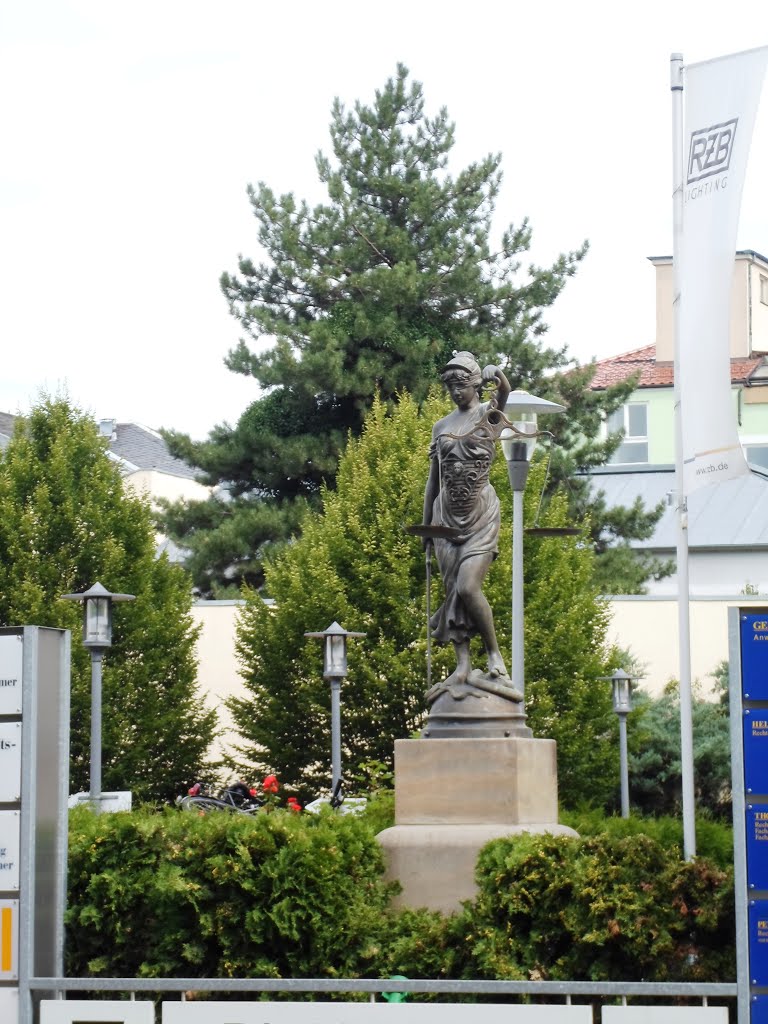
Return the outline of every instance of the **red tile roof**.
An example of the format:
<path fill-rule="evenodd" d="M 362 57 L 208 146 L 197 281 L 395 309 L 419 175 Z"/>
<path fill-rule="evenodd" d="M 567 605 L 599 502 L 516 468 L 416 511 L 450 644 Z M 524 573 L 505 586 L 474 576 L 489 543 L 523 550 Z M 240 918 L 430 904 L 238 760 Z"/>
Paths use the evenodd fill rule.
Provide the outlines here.
<path fill-rule="evenodd" d="M 601 390 L 620 382 L 631 376 L 639 374 L 637 388 L 670 387 L 674 384 L 673 362 L 656 362 L 654 344 L 597 362 L 594 376 L 591 383 L 592 390 Z M 744 382 L 763 362 L 765 357 L 761 354 L 748 358 L 739 358 L 731 359 L 731 383 Z"/>

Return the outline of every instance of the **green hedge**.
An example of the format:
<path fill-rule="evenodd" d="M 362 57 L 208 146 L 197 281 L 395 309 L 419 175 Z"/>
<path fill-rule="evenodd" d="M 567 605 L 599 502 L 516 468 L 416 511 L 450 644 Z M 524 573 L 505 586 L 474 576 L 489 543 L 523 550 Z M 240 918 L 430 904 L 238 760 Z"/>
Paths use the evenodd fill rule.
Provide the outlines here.
<path fill-rule="evenodd" d="M 646 816 L 633 813 L 630 817 L 608 816 L 598 808 L 583 808 L 574 810 L 561 810 L 560 821 L 570 826 L 582 836 L 610 836 L 617 839 L 637 835 L 649 836 L 671 853 L 683 851 L 683 826 L 681 816 Z M 733 863 L 733 830 L 730 823 L 699 814 L 696 820 L 696 850 L 698 855 L 724 868 L 730 868 Z"/>
<path fill-rule="evenodd" d="M 480 891 L 472 911 L 474 959 L 485 977 L 609 980 L 732 980 L 735 976 L 734 943 L 735 929 L 732 873 L 701 859 L 689 863 L 648 836 L 595 836 L 574 840 L 561 837 L 532 835 L 495 841 L 482 851 L 478 865 Z"/>
<path fill-rule="evenodd" d="M 682 862 L 678 851 L 644 835 L 595 835 L 577 839 L 530 835 L 492 842 L 482 851 L 478 864 L 479 897 L 451 918 L 424 911 L 393 912 L 388 909 L 393 888 L 382 881 L 382 855 L 369 822 L 352 816 L 294 814 L 281 810 L 255 816 L 142 811 L 97 816 L 79 807 L 70 820 L 69 910 L 67 916 L 67 971 L 72 976 L 217 977 L 385 977 L 398 973 L 414 978 L 533 978 L 637 980 L 733 980 L 733 875 L 709 861 Z"/>
<path fill-rule="evenodd" d="M 378 959 L 386 906 L 392 890 L 381 881 L 382 855 L 368 827 L 350 816 L 298 816 L 286 811 L 250 816 L 221 813 L 202 815 L 177 811 L 95 815 L 81 808 L 70 820 L 69 897 L 67 920 L 67 957 L 69 973 L 113 976 L 310 977 L 366 975 Z"/>

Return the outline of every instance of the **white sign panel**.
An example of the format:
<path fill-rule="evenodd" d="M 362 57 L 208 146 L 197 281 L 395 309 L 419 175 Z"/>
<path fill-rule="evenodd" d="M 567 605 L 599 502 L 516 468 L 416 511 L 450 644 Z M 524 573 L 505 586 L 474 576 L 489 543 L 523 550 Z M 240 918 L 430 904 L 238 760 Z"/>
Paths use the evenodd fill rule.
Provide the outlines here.
<path fill-rule="evenodd" d="M 78 1024 L 88 1022 L 103 1024 L 155 1024 L 154 1007 L 152 1001 L 84 1000 L 42 1000 L 40 1004 L 40 1024 Z"/>
<path fill-rule="evenodd" d="M 0 991 L 0 1020 L 11 1023 L 18 1021 L 19 1009 L 19 994 L 18 989 L 2 988 Z"/>
<path fill-rule="evenodd" d="M 20 811 L 0 811 L 0 891 L 15 891 L 19 889 L 20 815 Z"/>
<path fill-rule="evenodd" d="M 472 1004 L 346 1003 L 290 1002 L 206 1002 L 162 1002 L 162 1024 L 298 1024 L 418 1024 L 465 1024 L 470 1017 L 474 1024 L 521 1024 L 592 1024 L 592 1007 L 558 1004 L 546 1005 Z"/>
<path fill-rule="evenodd" d="M 625 1007 L 602 1006 L 602 1024 L 728 1024 L 728 1007 L 687 1006 L 687 1007 L 634 1005 Z"/>
<path fill-rule="evenodd" d="M 0 722 L 0 803 L 11 803 L 20 801 L 21 789 L 21 722 Z"/>
<path fill-rule="evenodd" d="M 100 812 L 109 812 L 130 811 L 132 807 L 132 791 L 117 791 L 113 792 L 101 792 L 99 799 Z M 70 809 L 82 804 L 91 803 L 90 793 L 79 792 L 68 797 L 68 805 Z"/>
<path fill-rule="evenodd" d="M 0 715 L 20 715 L 22 711 L 22 676 L 23 654 L 23 639 L 21 635 L 2 635 L 0 639 Z"/>

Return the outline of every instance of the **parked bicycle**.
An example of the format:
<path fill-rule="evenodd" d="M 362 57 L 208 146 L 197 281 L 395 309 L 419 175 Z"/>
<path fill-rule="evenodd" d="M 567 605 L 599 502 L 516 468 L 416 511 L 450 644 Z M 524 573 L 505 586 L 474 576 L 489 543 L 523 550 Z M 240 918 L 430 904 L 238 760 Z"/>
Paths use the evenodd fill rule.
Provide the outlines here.
<path fill-rule="evenodd" d="M 196 782 L 188 791 L 187 795 L 176 797 L 176 804 L 179 808 L 203 814 L 209 811 L 224 811 L 248 814 L 272 810 L 279 806 L 276 797 L 280 786 L 275 775 L 267 775 L 261 784 L 262 795 L 256 787 L 250 787 L 240 779 L 215 793 L 208 790 L 202 782 Z M 343 791 L 343 779 L 339 779 L 329 797 L 320 797 L 302 806 L 294 796 L 288 796 L 285 801 L 285 809 L 294 812 L 306 811 L 314 814 L 319 813 L 322 807 L 328 806 L 342 814 L 362 812 L 368 802 L 363 798 L 347 798 Z"/>
<path fill-rule="evenodd" d="M 186 796 L 176 798 L 176 803 L 181 809 L 203 813 L 214 810 L 220 810 L 239 813 L 252 814 L 258 811 L 263 805 L 263 801 L 259 798 L 257 789 L 247 786 L 242 780 L 238 780 L 216 793 L 209 792 L 201 782 L 196 782 L 189 790 Z"/>

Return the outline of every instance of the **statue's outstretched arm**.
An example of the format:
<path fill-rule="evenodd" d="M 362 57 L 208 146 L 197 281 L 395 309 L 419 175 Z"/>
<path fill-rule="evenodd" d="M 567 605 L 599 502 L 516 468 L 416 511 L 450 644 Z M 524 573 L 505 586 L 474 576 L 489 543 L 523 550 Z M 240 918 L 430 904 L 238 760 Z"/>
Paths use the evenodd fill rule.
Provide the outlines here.
<path fill-rule="evenodd" d="M 493 364 L 489 364 L 482 370 L 482 381 L 484 385 L 492 382 L 496 382 L 496 393 L 493 397 L 496 403 L 496 408 L 503 412 L 505 405 L 511 391 L 511 388 L 505 375 L 501 368 Z"/>

